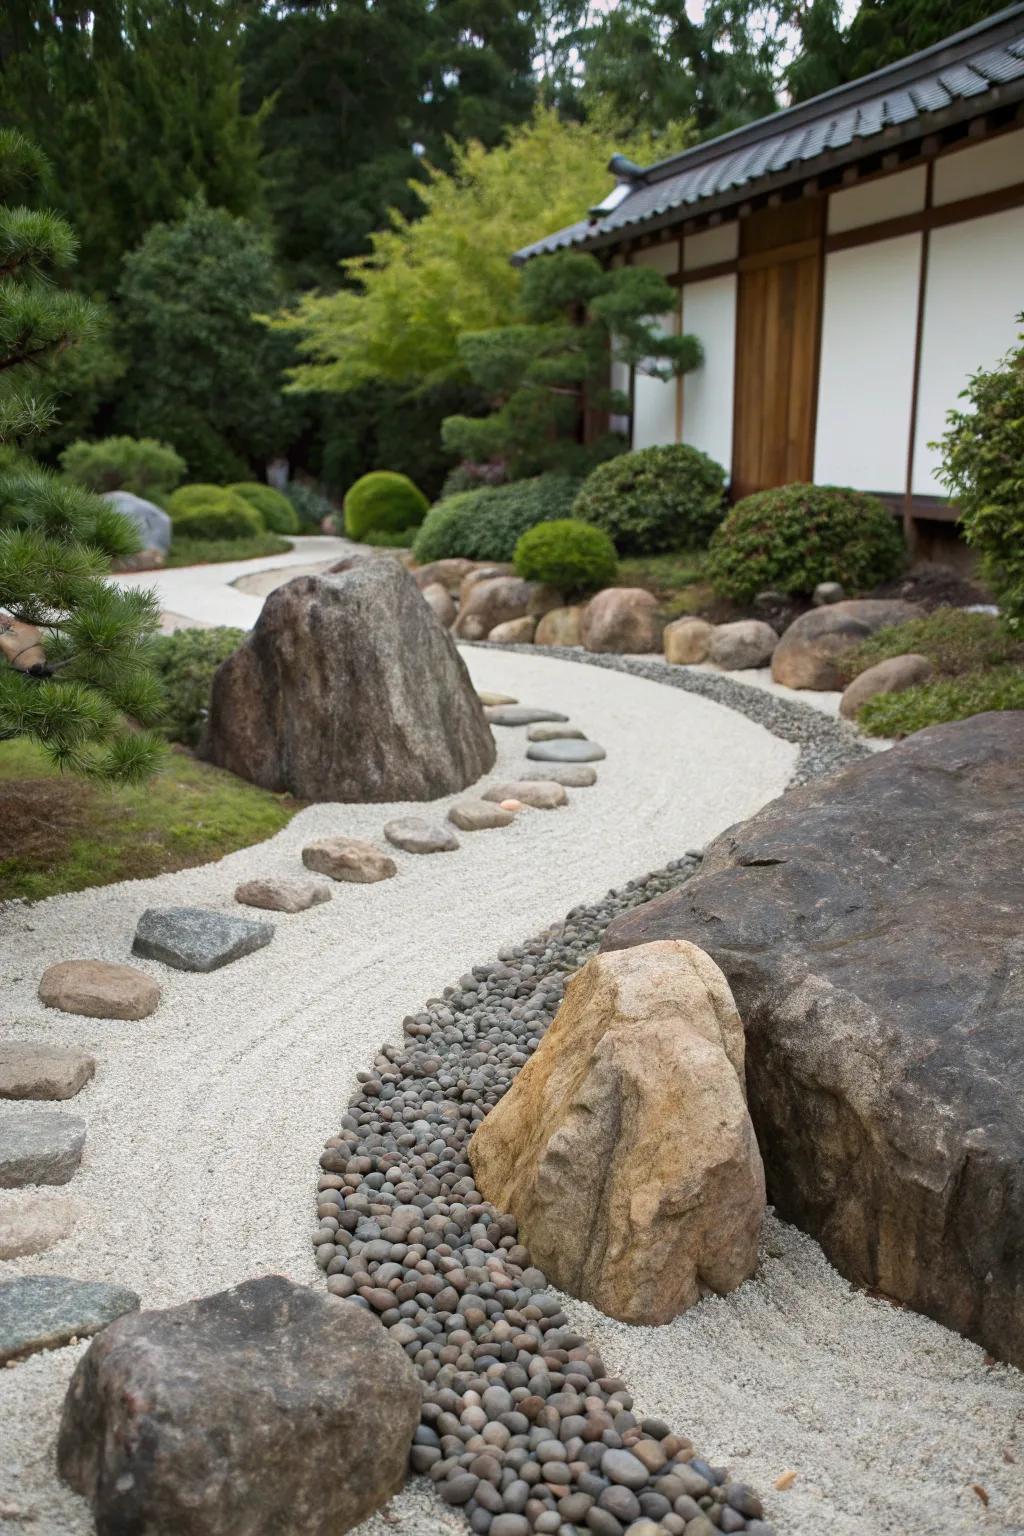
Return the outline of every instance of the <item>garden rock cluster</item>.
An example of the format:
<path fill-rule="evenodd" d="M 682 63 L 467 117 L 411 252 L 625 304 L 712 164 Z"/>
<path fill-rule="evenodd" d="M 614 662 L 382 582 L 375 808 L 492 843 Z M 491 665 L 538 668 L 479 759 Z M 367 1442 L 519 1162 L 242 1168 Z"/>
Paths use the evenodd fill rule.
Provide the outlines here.
<path fill-rule="evenodd" d="M 707 950 L 725 973 L 746 1026 L 748 1096 L 772 1199 L 781 1216 L 814 1235 L 842 1274 L 940 1320 L 1000 1357 L 1024 1365 L 1024 1333 L 1017 1254 L 1024 1243 L 1024 1132 L 1019 1087 L 1024 1070 L 1019 953 L 1024 923 L 1024 712 L 1004 711 L 927 729 L 831 778 L 791 792 L 711 844 L 699 879 L 611 924 L 603 944 L 610 949 L 683 938 Z"/>
<path fill-rule="evenodd" d="M 883 627 L 902 623 L 921 615 L 920 605 L 898 599 L 863 599 L 837 602 L 812 609 L 797 619 L 786 629 L 772 655 L 771 662 L 773 681 L 798 689 L 834 690 L 844 686 L 840 660 L 845 653 Z"/>
<path fill-rule="evenodd" d="M 619 1319 L 635 1324 L 663 1324 L 693 1306 L 707 1290 L 725 1295 L 755 1273 L 765 1203 L 764 1174 L 745 1098 L 743 1028 L 725 978 L 711 959 L 693 945 L 671 940 L 595 957 L 568 983 L 564 1001 L 540 1046 L 474 1135 L 468 1153 L 483 1197 L 516 1216 L 521 1238 L 552 1283 Z"/>
<path fill-rule="evenodd" d="M 266 788 L 317 801 L 355 802 L 428 800 L 463 789 L 492 767 L 496 750 L 467 671 L 451 637 L 424 602 L 414 581 L 396 559 L 370 559 L 355 561 L 346 571 L 296 578 L 269 594 L 252 633 L 215 673 L 206 735 L 200 751 L 211 761 Z"/>

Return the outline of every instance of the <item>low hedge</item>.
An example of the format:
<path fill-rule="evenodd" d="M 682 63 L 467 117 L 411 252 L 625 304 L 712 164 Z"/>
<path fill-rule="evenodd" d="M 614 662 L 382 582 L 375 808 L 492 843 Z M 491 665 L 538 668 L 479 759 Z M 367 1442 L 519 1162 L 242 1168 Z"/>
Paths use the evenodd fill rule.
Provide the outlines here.
<path fill-rule="evenodd" d="M 505 562 L 512 561 L 520 535 L 540 523 L 568 518 L 580 484 L 575 477 L 552 473 L 502 486 L 455 494 L 432 506 L 413 543 L 413 556 L 422 564 L 444 558 L 462 557 L 477 560 Z"/>
<path fill-rule="evenodd" d="M 941 678 L 898 693 L 876 695 L 865 702 L 857 715 L 857 724 L 866 734 L 884 737 L 902 737 L 932 725 L 963 719 L 983 712 L 1009 710 L 1024 710 L 1024 667 L 1010 665 L 949 678 Z"/>
<path fill-rule="evenodd" d="M 373 531 L 388 535 L 403 533 L 419 526 L 423 521 L 429 507 L 428 499 L 407 475 L 388 471 L 373 471 L 363 476 L 352 485 L 343 500 L 344 532 L 353 540 L 363 540 Z"/>
<path fill-rule="evenodd" d="M 930 660 L 938 678 L 953 678 L 1014 662 L 1024 664 L 1024 641 L 1015 639 L 996 616 L 947 607 L 937 609 L 925 616 L 882 629 L 842 656 L 838 663 L 846 683 L 881 661 L 909 653 L 924 655 Z"/>
<path fill-rule="evenodd" d="M 520 537 L 515 548 L 514 561 L 517 574 L 525 580 L 546 583 L 571 596 L 589 593 L 614 583 L 617 572 L 617 554 L 611 539 L 601 529 L 576 519 L 559 519 L 535 525 Z"/>
<path fill-rule="evenodd" d="M 820 582 L 837 581 L 851 594 L 867 590 L 898 575 L 905 561 L 905 549 L 899 525 L 881 500 L 853 489 L 797 483 L 753 494 L 736 503 L 711 539 L 707 573 L 716 594 L 746 604 L 761 590 L 774 589 L 793 595 L 809 595 Z"/>
<path fill-rule="evenodd" d="M 632 556 L 703 547 L 724 515 L 725 470 L 707 455 L 686 444 L 652 447 L 621 454 L 596 467 L 584 482 L 572 510 L 573 517 L 594 524 L 608 534 L 621 556 Z"/>
<path fill-rule="evenodd" d="M 75 482 L 97 493 L 126 490 L 143 498 L 161 500 L 172 492 L 186 472 L 186 461 L 168 444 L 154 439 L 114 436 L 93 441 L 79 440 L 72 443 L 60 455 L 61 468 Z"/>
<path fill-rule="evenodd" d="M 259 513 L 264 527 L 268 531 L 284 535 L 299 533 L 299 519 L 296 511 L 289 500 L 279 491 L 268 485 L 257 482 L 238 482 L 225 488 L 241 497 Z"/>
<path fill-rule="evenodd" d="M 153 642 L 153 665 L 164 691 L 165 705 L 161 725 L 162 732 L 168 739 L 193 747 L 198 744 L 206 719 L 213 675 L 222 662 L 235 651 L 245 638 L 245 632 L 236 628 L 218 627 L 203 630 L 186 628 L 171 635 L 157 637 Z"/>

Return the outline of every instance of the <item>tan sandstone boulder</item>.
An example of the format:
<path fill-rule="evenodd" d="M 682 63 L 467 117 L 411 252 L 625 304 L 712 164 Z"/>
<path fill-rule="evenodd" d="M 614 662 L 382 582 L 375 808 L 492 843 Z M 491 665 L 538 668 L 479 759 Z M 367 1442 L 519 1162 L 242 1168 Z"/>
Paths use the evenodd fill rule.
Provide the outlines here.
<path fill-rule="evenodd" d="M 411 574 L 419 587 L 423 590 L 432 585 L 441 584 L 447 591 L 457 593 L 464 578 L 476 568 L 476 562 L 462 557 L 454 557 L 441 559 L 411 570 Z"/>
<path fill-rule="evenodd" d="M 772 655 L 771 668 L 773 681 L 794 688 L 834 690 L 842 687 L 842 674 L 837 660 L 842 654 L 881 628 L 902 623 L 919 616 L 922 611 L 918 604 L 901 600 L 866 599 L 844 601 L 813 609 L 797 619 L 785 630 Z"/>
<path fill-rule="evenodd" d="M 39 982 L 38 995 L 43 1005 L 65 1012 L 93 1017 L 137 1020 L 147 1017 L 155 1011 L 161 996 L 161 987 L 154 979 L 134 967 L 88 959 L 74 959 L 50 965 Z"/>
<path fill-rule="evenodd" d="M 711 637 L 715 629 L 714 625 L 696 616 L 687 616 L 668 623 L 663 632 L 663 648 L 666 661 L 673 664 L 697 664 L 708 660 Z"/>
<path fill-rule="evenodd" d="M 454 622 L 457 611 L 455 602 L 446 586 L 438 582 L 420 588 L 424 599 L 431 608 L 435 615 L 445 628 L 450 628 Z"/>
<path fill-rule="evenodd" d="M 657 613 L 657 602 L 652 594 L 641 588 L 610 587 L 598 592 L 587 606 L 581 625 L 581 639 L 587 651 L 632 654 L 653 652 L 661 649 L 662 626 Z"/>
<path fill-rule="evenodd" d="M 586 605 L 581 604 L 549 609 L 539 620 L 534 638 L 535 644 L 544 645 L 580 646 L 581 642 L 581 628 Z"/>
<path fill-rule="evenodd" d="M 505 576 L 510 577 L 515 575 L 514 565 L 507 563 L 490 563 L 470 562 L 471 567 L 460 581 L 458 592 L 458 599 L 460 608 L 465 605 L 473 588 L 481 582 Z"/>
<path fill-rule="evenodd" d="M 737 670 L 762 667 L 768 663 L 778 643 L 778 634 L 770 625 L 761 620 L 747 619 L 716 626 L 710 638 L 708 660 L 724 670 Z"/>
<path fill-rule="evenodd" d="M 505 621 L 490 631 L 487 638 L 492 644 L 528 644 L 533 642 L 537 621 L 534 617 L 526 615 L 521 618 Z"/>
<path fill-rule="evenodd" d="M 472 584 L 461 605 L 454 629 L 459 637 L 470 640 L 484 640 L 496 626 L 526 616 L 533 585 L 514 576 L 498 576 Z"/>
<path fill-rule="evenodd" d="M 925 682 L 932 676 L 933 668 L 929 658 L 917 653 L 907 654 L 886 659 L 860 673 L 846 688 L 840 701 L 839 711 L 844 718 L 853 720 L 866 701 L 878 694 L 900 692 Z"/>
<path fill-rule="evenodd" d="M 4 612 L 0 612 L 0 655 L 11 665 L 21 671 L 29 671 L 45 665 L 46 658 L 42 643 L 42 633 L 39 628 L 16 619 Z"/>
<path fill-rule="evenodd" d="M 351 837 L 335 836 L 318 840 L 302 848 L 302 860 L 306 867 L 340 882 L 359 883 L 373 883 L 393 877 L 397 872 L 395 861 L 372 843 Z"/>
<path fill-rule="evenodd" d="M 765 1198 L 763 1169 L 744 1096 L 744 1032 L 725 977 L 705 952 L 686 942 L 661 941 L 629 951 L 598 955 L 571 979 L 558 1013 L 540 1046 L 475 1134 L 468 1152 L 483 1197 L 516 1216 L 522 1240 L 552 1283 L 626 1322 L 664 1324 L 694 1304 L 706 1290 L 726 1294 L 754 1273 Z"/>

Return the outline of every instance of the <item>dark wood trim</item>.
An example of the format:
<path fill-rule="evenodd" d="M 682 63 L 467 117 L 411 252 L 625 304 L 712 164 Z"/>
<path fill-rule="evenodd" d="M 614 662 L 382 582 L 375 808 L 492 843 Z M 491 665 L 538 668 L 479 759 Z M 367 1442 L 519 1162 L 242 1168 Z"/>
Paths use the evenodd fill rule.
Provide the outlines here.
<path fill-rule="evenodd" d="M 912 551 L 914 540 L 913 515 L 913 475 L 920 383 L 922 346 L 925 312 L 930 244 L 930 229 L 926 223 L 921 226 L 921 242 L 912 381 L 904 497 L 903 522 L 904 536 L 908 546 Z M 925 217 L 931 212 L 934 187 L 934 161 L 929 163 L 925 189 Z"/>
<path fill-rule="evenodd" d="M 917 212 L 828 236 L 825 249 L 830 253 L 922 231 L 928 231 L 1010 210 L 1024 205 L 1024 181 L 950 203 L 934 206 L 930 200 L 936 161 L 927 162 L 925 208 Z"/>
<path fill-rule="evenodd" d="M 689 270 L 670 276 L 667 280 L 672 286 L 683 287 L 692 283 L 704 281 L 720 276 L 733 274 L 739 269 L 737 258 L 732 258 Z"/>
<path fill-rule="evenodd" d="M 925 521 L 955 524 L 961 519 L 956 502 L 943 497 L 920 494 L 914 495 L 908 500 L 902 492 L 872 491 L 867 493 L 873 495 L 885 505 L 895 519 L 906 522 L 908 514 L 914 523 Z"/>
<path fill-rule="evenodd" d="M 739 271 L 748 271 L 776 265 L 789 261 L 800 260 L 808 256 L 817 255 L 822 237 L 818 235 L 810 238 L 740 257 L 736 264 Z"/>
<path fill-rule="evenodd" d="M 824 308 L 826 251 L 825 246 L 828 205 L 827 198 L 821 197 L 819 205 L 819 227 L 815 241 L 817 261 L 817 310 L 815 324 L 813 373 L 813 387 L 811 407 L 810 439 L 811 477 L 813 481 L 816 458 L 816 440 L 818 408 L 820 393 L 820 372 Z"/>
<path fill-rule="evenodd" d="M 677 444 L 683 442 L 684 402 L 684 374 L 676 374 L 676 385 L 675 439 Z M 681 285 L 676 296 L 675 314 L 676 334 L 681 337 L 684 332 L 683 295 Z M 677 270 L 680 275 L 683 270 L 684 238 L 681 231 L 678 236 L 677 253 Z"/>

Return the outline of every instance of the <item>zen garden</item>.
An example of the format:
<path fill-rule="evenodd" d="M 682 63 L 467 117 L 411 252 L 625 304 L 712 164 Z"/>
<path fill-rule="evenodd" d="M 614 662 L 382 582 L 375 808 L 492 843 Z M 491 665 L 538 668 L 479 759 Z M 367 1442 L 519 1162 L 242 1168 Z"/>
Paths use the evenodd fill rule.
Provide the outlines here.
<path fill-rule="evenodd" d="M 977 0 L 275 0 L 7 0 L 0 18 L 0 1532 L 38 1536 L 1024 1536 L 1024 7 Z"/>

